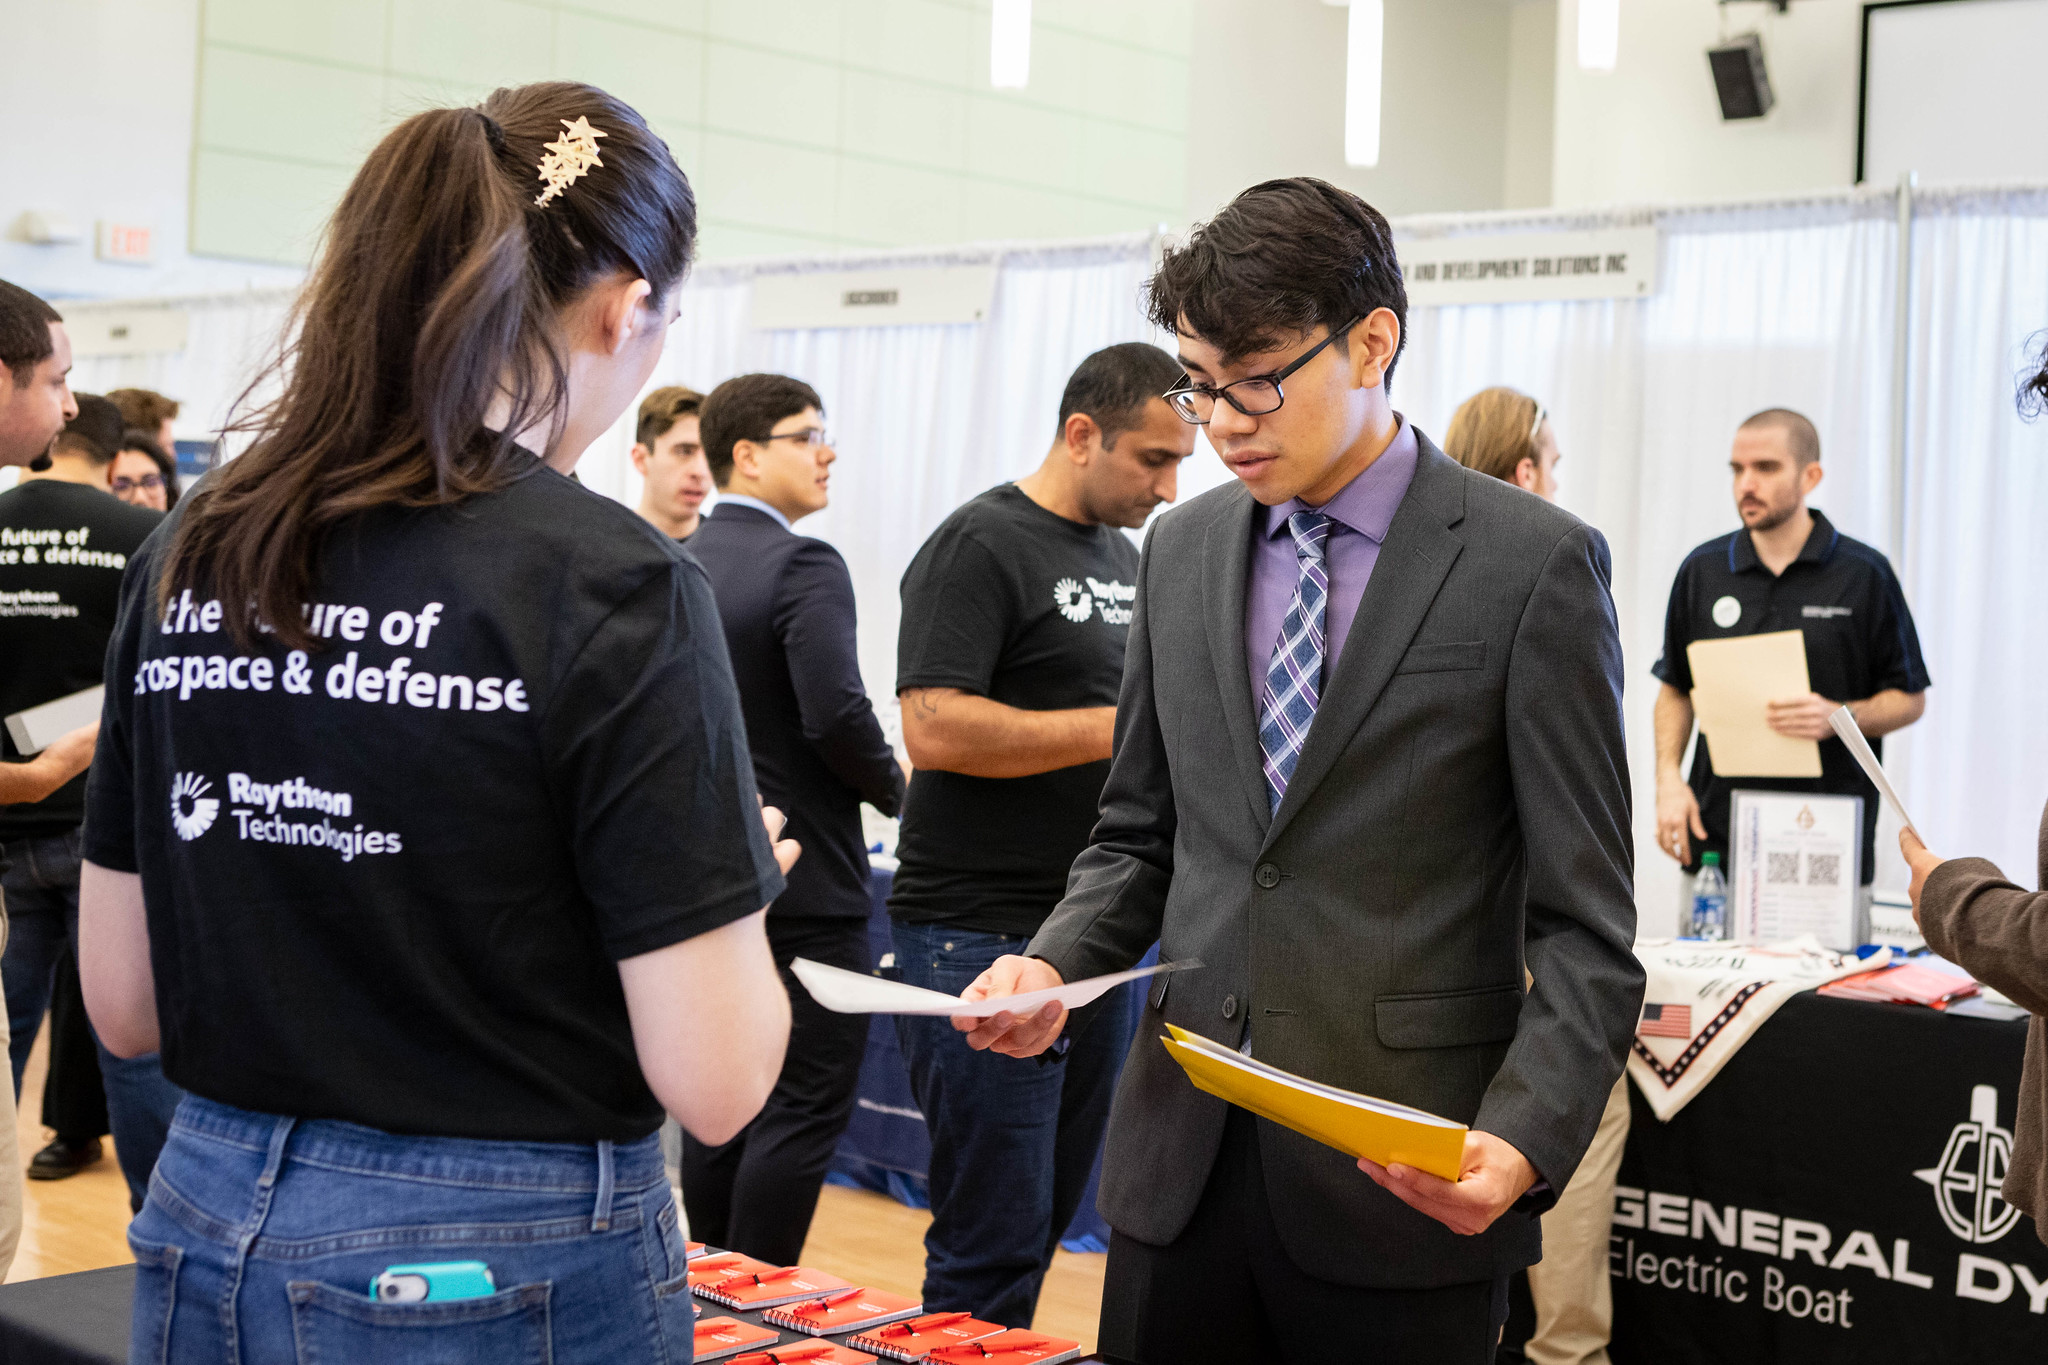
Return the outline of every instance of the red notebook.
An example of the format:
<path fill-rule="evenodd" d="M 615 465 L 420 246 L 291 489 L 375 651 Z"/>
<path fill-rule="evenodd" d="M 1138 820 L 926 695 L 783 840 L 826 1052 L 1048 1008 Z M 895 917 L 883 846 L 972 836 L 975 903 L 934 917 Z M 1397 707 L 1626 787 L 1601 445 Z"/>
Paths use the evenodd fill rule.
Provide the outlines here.
<path fill-rule="evenodd" d="M 778 1269 L 773 1264 L 735 1253 L 723 1253 L 691 1260 L 686 1267 L 690 1289 L 701 1293 L 705 1287 L 731 1276 L 742 1274 L 752 1274 Z"/>
<path fill-rule="evenodd" d="M 1008 1331 L 1000 1325 L 979 1321 L 966 1312 L 945 1312 L 899 1321 L 850 1338 L 848 1344 L 860 1350 L 870 1351 L 893 1360 L 920 1361 L 940 1347 L 962 1344 Z"/>
<path fill-rule="evenodd" d="M 1025 1329 L 1013 1329 L 971 1341 L 935 1349 L 926 1357 L 930 1365 L 1044 1365 L 1073 1360 L 1081 1354 L 1078 1341 L 1057 1338 Z"/>
<path fill-rule="evenodd" d="M 780 1340 L 778 1333 L 731 1317 L 722 1316 L 700 1320 L 696 1323 L 694 1337 L 694 1360 L 701 1361 L 715 1359 L 758 1348 Z"/>
<path fill-rule="evenodd" d="M 820 1336 L 851 1332 L 892 1322 L 917 1314 L 923 1305 L 916 1299 L 871 1288 L 851 1288 L 804 1302 L 794 1303 L 768 1311 L 763 1317 L 770 1323 Z"/>
<path fill-rule="evenodd" d="M 726 1307 L 755 1310 L 817 1298 L 833 1292 L 853 1287 L 849 1281 L 825 1272 L 801 1267 L 770 1268 L 738 1273 L 706 1283 L 695 1291 L 705 1298 Z"/>
<path fill-rule="evenodd" d="M 686 1260 L 694 1261 L 707 1255 L 707 1246 L 701 1242 L 686 1242 Z"/>
<path fill-rule="evenodd" d="M 825 1342 L 802 1342 L 754 1352 L 730 1358 L 726 1365 L 873 1365 L 877 1358 L 844 1346 Z"/>

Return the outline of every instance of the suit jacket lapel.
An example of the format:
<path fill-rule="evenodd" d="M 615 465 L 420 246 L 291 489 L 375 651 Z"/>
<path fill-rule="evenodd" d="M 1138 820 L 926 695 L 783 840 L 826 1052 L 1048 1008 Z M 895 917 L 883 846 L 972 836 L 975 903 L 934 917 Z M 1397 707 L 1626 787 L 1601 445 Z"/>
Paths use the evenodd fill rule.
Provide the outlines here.
<path fill-rule="evenodd" d="M 1447 528 L 1463 518 L 1463 470 L 1418 432 L 1420 450 L 1416 473 L 1392 523 L 1342 649 L 1335 674 L 1327 686 L 1296 769 L 1268 831 L 1265 843 L 1270 846 L 1330 771 L 1386 687 L 1462 547 L 1462 539 Z"/>
<path fill-rule="evenodd" d="M 1203 556 L 1204 619 L 1232 751 L 1258 828 L 1265 830 L 1270 814 L 1247 661 L 1245 639 L 1247 582 L 1253 521 L 1260 506 L 1241 488 L 1209 524 Z"/>

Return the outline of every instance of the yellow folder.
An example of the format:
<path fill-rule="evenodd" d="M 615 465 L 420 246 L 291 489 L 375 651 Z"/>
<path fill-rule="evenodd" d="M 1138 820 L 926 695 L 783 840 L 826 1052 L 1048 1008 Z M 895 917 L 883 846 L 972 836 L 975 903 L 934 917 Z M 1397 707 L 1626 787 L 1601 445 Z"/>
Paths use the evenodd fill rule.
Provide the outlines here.
<path fill-rule="evenodd" d="M 1398 1162 L 1455 1182 L 1461 1166 L 1466 1126 L 1420 1110 L 1325 1085 L 1275 1068 L 1170 1024 L 1163 1043 L 1197 1088 L 1355 1157 L 1364 1157 L 1382 1165 Z"/>

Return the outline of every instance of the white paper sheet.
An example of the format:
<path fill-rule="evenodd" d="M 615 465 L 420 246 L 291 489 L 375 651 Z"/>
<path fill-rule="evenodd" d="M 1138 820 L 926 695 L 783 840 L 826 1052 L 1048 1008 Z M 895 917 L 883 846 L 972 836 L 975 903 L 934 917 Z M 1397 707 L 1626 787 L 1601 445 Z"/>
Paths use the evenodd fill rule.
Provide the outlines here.
<path fill-rule="evenodd" d="M 63 735 L 101 719 L 103 686 L 95 686 L 45 703 L 7 717 L 5 723 L 19 753 L 26 757 L 34 755 Z"/>
<path fill-rule="evenodd" d="M 1830 724 L 1882 795 L 1889 803 L 1907 828 L 1917 830 L 1881 765 L 1859 728 L 1846 704 L 1829 715 Z"/>
<path fill-rule="evenodd" d="M 1073 1009 L 1091 1002 L 1121 983 L 1161 973 L 1201 967 L 1201 962 L 1189 960 L 1129 970 L 1032 992 L 974 1002 L 908 984 L 797 958 L 790 964 L 793 972 L 818 1003 L 837 1013 L 988 1017 L 1001 1013 L 1027 1014 L 1055 1001 Z"/>

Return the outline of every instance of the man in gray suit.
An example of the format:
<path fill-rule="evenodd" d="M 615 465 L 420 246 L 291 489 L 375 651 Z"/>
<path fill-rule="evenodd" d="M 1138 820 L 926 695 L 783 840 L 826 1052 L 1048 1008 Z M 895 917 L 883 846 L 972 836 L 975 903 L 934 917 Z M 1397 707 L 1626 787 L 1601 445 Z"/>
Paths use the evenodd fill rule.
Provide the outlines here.
<path fill-rule="evenodd" d="M 1620 657 L 1603 537 L 1550 503 L 1456 465 L 1391 408 L 1386 387 L 1402 343 L 1406 296 L 1386 220 L 1356 196 L 1312 179 L 1257 185 L 1165 258 L 1150 288 L 1154 320 L 1176 331 L 1189 382 L 1170 396 L 1238 478 L 1157 522 L 1144 556 L 1101 819 L 1061 902 L 1026 951 L 998 961 L 968 992 L 998 997 L 1130 966 L 1157 937 L 1165 959 L 1199 958 L 1207 968 L 1158 979 L 1114 1104 L 1099 1204 L 1114 1228 L 1101 1325 L 1104 1352 L 1142 1362 L 1241 1359 L 1473 1362 L 1489 1360 L 1506 1312 L 1506 1277 L 1540 1257 L 1539 1215 L 1570 1180 L 1620 1070 L 1639 1008 Z M 1358 1161 L 1196 1090 L 1158 1042 L 1170 1022 L 1317 1080 L 1416 1106 L 1470 1124 L 1459 1181 Z M 1031 1016 L 955 1021 L 973 1045 L 1028 1057 L 1055 1042 L 1066 1018 L 1054 1006 Z"/>

